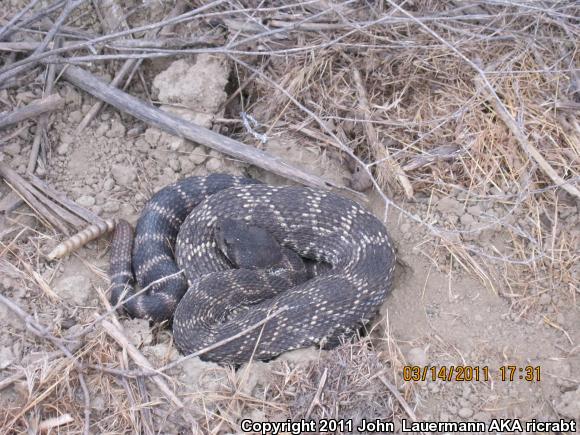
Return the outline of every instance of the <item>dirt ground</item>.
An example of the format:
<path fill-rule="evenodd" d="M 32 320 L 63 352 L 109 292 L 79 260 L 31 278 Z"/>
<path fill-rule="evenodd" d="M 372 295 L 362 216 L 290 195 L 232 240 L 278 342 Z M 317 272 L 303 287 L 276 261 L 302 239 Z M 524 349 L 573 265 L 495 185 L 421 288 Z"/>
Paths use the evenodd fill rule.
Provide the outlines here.
<path fill-rule="evenodd" d="M 449 179 L 453 163 L 437 159 L 427 174 L 411 179 L 416 192 L 410 199 L 394 179 L 380 184 L 392 203 L 385 208 L 384 196 L 367 188 L 365 205 L 384 220 L 396 247 L 398 260 L 394 287 L 364 338 L 332 351 L 310 349 L 292 352 L 268 363 L 255 362 L 236 370 L 192 359 L 171 370 L 165 381 L 186 406 L 188 412 L 178 409 L 151 380 L 127 378 L 97 370 L 87 370 L 85 378 L 90 390 L 90 433 L 139 431 L 146 433 L 239 433 L 241 419 L 283 421 L 287 419 L 342 418 L 430 421 L 488 421 L 501 418 L 545 421 L 580 420 L 580 339 L 578 289 L 578 199 L 560 189 L 547 188 L 549 181 L 531 182 L 526 193 L 494 181 L 484 188 L 468 184 L 458 175 L 454 185 Z M 63 80 L 57 80 L 54 90 L 66 100 L 63 108 L 49 115 L 48 142 L 51 146 L 35 174 L 72 200 L 104 218 L 123 218 L 135 223 L 145 202 L 155 191 L 183 177 L 221 172 L 251 176 L 272 184 L 287 184 L 282 177 L 152 127 L 107 105 L 79 136 L 75 130 L 96 99 Z M 192 122 L 244 141 L 324 179 L 351 187 L 356 179 L 351 162 L 331 144 L 293 129 L 284 108 L 290 102 L 265 80 L 243 92 L 258 92 L 249 108 L 231 98 L 240 68 L 227 55 L 206 53 L 146 60 L 128 92 Z M 44 257 L 64 236 L 48 226 L 26 204 L 7 211 L 15 196 L 4 182 L 0 186 L 1 292 L 60 338 L 90 324 L 105 308 L 99 294 L 108 291 L 107 269 L 109 240 L 105 237 L 60 260 L 49 262 Z M 63 357 L 51 343 L 29 332 L 15 312 L 0 302 L 0 433 L 36 432 L 47 420 L 68 414 L 73 421 L 47 429 L 50 434 L 80 430 L 86 408 L 77 371 L 70 358 Z M 119 316 L 126 336 L 156 368 L 179 358 L 167 328 Z M 137 368 L 131 357 L 96 324 L 74 357 L 83 363 L 122 369 Z M 0 162 L 25 175 L 37 124 L 25 122 L 0 131 Z M 453 367 L 478 367 L 481 380 L 404 380 L 404 366 L 432 367 L 435 372 Z M 0 91 L 0 110 L 8 111 L 42 97 L 42 84 L 34 82 Z M 535 263 L 529 268 L 524 260 L 497 261 L 518 252 L 541 255 L 531 241 L 537 225 L 547 228 L 542 243 L 551 246 L 550 257 L 570 255 L 560 262 Z M 136 11 L 130 20 L 133 26 L 161 20 L 169 10 L 157 4 L 146 10 L 130 2 Z M 341 139 L 365 142 L 364 121 L 345 119 Z M 554 144 L 568 149 L 570 173 L 577 175 L 579 158 L 578 129 L 568 145 Z M 94 62 L 89 69 L 109 82 L 120 63 Z M 274 61 L 270 74 L 286 90 L 296 86 Z M 323 101 L 312 95 L 298 94 L 301 103 L 324 116 Z M 522 178 L 530 160 L 513 141 L 505 146 L 519 156 Z M 484 166 L 489 158 L 472 147 L 463 159 Z M 551 198 L 547 213 L 534 215 L 527 203 L 546 201 Z M 193 30 L 203 33 L 195 22 L 186 22 L 174 30 L 180 37 Z M 10 1 L 4 16 L 7 20 L 25 5 L 22 1 Z M 255 127 L 244 128 L 242 110 L 259 122 Z M 81 21 L 85 30 L 100 33 L 98 21 Z M 372 110 L 390 103 L 369 93 Z M 541 125 L 528 126 L 530 135 L 543 134 Z M 489 117 L 490 126 L 502 125 L 500 117 Z M 527 367 L 536 368 L 530 381 L 525 379 Z M 509 366 L 516 366 L 514 379 L 509 379 Z M 374 73 L 388 75 L 394 72 L 379 68 Z M 401 160 L 393 144 L 390 153 Z"/>

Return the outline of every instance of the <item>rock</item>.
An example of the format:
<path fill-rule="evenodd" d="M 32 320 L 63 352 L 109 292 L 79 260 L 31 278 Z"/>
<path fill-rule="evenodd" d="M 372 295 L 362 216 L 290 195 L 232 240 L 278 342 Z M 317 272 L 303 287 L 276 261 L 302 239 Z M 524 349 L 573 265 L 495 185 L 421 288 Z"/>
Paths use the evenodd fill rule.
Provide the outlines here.
<path fill-rule="evenodd" d="M 119 211 L 120 206 L 119 206 L 118 202 L 112 201 L 108 202 L 106 202 L 103 206 L 103 211 L 109 213 L 115 213 L 118 211 Z"/>
<path fill-rule="evenodd" d="M 138 151 L 143 153 L 147 153 L 150 149 L 150 144 L 142 137 L 141 137 L 136 140 L 134 144 L 134 148 Z"/>
<path fill-rule="evenodd" d="M 94 295 L 89 278 L 83 275 L 72 275 L 61 279 L 55 284 L 54 291 L 64 300 L 73 305 L 85 306 Z"/>
<path fill-rule="evenodd" d="M 106 178 L 103 184 L 103 189 L 106 191 L 111 191 L 113 188 L 115 184 L 114 180 L 111 178 Z"/>
<path fill-rule="evenodd" d="M 476 222 L 473 216 L 469 214 L 465 213 L 467 214 L 463 214 L 460 219 L 461 223 L 465 226 L 469 226 L 475 223 Z"/>
<path fill-rule="evenodd" d="M 83 116 L 81 112 L 77 110 L 78 111 L 74 111 L 69 114 L 68 121 L 72 124 L 78 124 L 82 120 Z"/>
<path fill-rule="evenodd" d="M 473 416 L 473 420 L 478 421 L 485 421 L 483 422 L 489 421 L 491 420 L 491 416 L 489 413 L 482 411 L 480 411 Z"/>
<path fill-rule="evenodd" d="M 205 113 L 215 113 L 227 97 L 225 90 L 229 75 L 229 68 L 225 56 L 201 54 L 195 58 L 195 63 L 191 64 L 189 60 L 182 59 L 175 61 L 164 71 L 157 75 L 153 81 L 153 90 L 158 96 L 159 101 L 166 103 L 180 103 L 189 108 L 195 108 L 195 111 Z"/>
<path fill-rule="evenodd" d="M 239 391 L 246 395 L 251 396 L 258 385 L 266 385 L 271 379 L 271 370 L 270 365 L 261 361 L 252 361 L 251 363 L 247 363 L 240 367 L 240 373 L 244 373 L 244 376 L 240 378 L 240 382 L 237 387 Z"/>
<path fill-rule="evenodd" d="M 42 178 L 47 175 L 47 171 L 45 167 L 39 165 L 35 170 L 35 174 L 39 177 Z"/>
<path fill-rule="evenodd" d="M 411 365 L 422 367 L 427 366 L 429 361 L 428 362 L 428 357 L 426 352 L 424 349 L 416 347 L 409 350 L 407 354 L 407 362 Z"/>
<path fill-rule="evenodd" d="M 292 366 L 305 365 L 312 362 L 320 360 L 320 350 L 313 347 L 306 348 L 298 349 L 286 352 L 282 354 L 278 357 L 276 361 L 283 361 L 288 362 Z"/>
<path fill-rule="evenodd" d="M 455 214 L 446 214 L 445 217 L 445 221 L 450 224 L 454 226 L 455 225 L 459 222 L 459 217 Z"/>
<path fill-rule="evenodd" d="M 179 379 L 185 384 L 191 387 L 193 391 L 203 391 L 207 394 L 213 392 L 221 391 L 227 380 L 227 372 L 223 371 L 218 364 L 211 362 L 203 362 L 198 357 L 188 359 L 180 364 L 181 372 Z"/>
<path fill-rule="evenodd" d="M 150 152 L 150 156 L 155 160 L 162 166 L 164 166 L 168 164 L 169 152 L 163 147 L 164 148 L 159 148 L 155 149 Z"/>
<path fill-rule="evenodd" d="M 137 347 L 141 347 L 143 345 L 147 346 L 152 343 L 153 338 L 149 324 L 148 320 L 144 319 L 132 318 L 134 319 L 129 319 L 122 322 L 126 335 L 130 342 Z"/>
<path fill-rule="evenodd" d="M 208 157 L 208 155 L 206 149 L 202 146 L 197 146 L 189 155 L 189 160 L 193 163 L 197 165 L 202 164 Z"/>
<path fill-rule="evenodd" d="M 183 138 L 164 132 L 163 131 L 160 137 L 160 142 L 164 148 L 174 151 L 188 149 L 191 147 L 186 145 L 187 141 Z"/>
<path fill-rule="evenodd" d="M 9 347 L 5 346 L 1 346 L 3 347 L 0 347 L 0 370 L 6 369 L 8 367 L 16 360 L 16 355 L 14 355 L 13 350 Z"/>
<path fill-rule="evenodd" d="M 441 212 L 446 213 L 451 213 L 460 214 L 463 208 L 463 204 L 453 198 L 449 197 L 446 197 L 435 203 L 436 205 L 436 209 Z"/>
<path fill-rule="evenodd" d="M 181 166 L 179 160 L 173 158 L 169 160 L 169 165 L 171 169 L 175 172 L 180 172 L 181 170 Z"/>
<path fill-rule="evenodd" d="M 63 142 L 61 142 L 57 147 L 56 151 L 58 155 L 64 155 L 68 154 L 69 150 L 69 143 Z"/>
<path fill-rule="evenodd" d="M 546 292 L 544 293 L 542 293 L 538 301 L 540 305 L 548 305 L 551 301 L 551 296 Z"/>
<path fill-rule="evenodd" d="M 26 104 L 30 103 L 32 101 L 38 97 L 31 91 L 24 91 L 26 92 L 21 92 L 16 95 L 16 100 Z"/>
<path fill-rule="evenodd" d="M 195 167 L 195 165 L 189 160 L 185 160 L 185 159 L 181 161 L 181 171 L 184 175 L 185 176 L 189 176 L 187 175 L 191 174 Z"/>
<path fill-rule="evenodd" d="M 206 162 L 206 168 L 211 172 L 217 172 L 221 167 L 222 169 L 222 163 L 220 159 L 213 157 Z"/>
<path fill-rule="evenodd" d="M 122 165 L 118 165 L 114 165 L 111 169 L 111 173 L 116 183 L 120 185 L 125 187 L 130 186 L 131 183 L 137 179 L 136 171 L 133 167 L 129 167 Z"/>
<path fill-rule="evenodd" d="M 95 136 L 99 137 L 104 136 L 106 135 L 110 128 L 109 124 L 107 122 L 103 122 L 96 128 L 95 132 Z"/>
<path fill-rule="evenodd" d="M 76 200 L 77 204 L 78 204 L 84 207 L 90 207 L 96 204 L 96 200 L 93 196 L 87 195 L 83 195 Z"/>
<path fill-rule="evenodd" d="M 163 170 L 163 176 L 170 180 L 173 180 L 176 178 L 176 174 L 175 173 L 171 167 L 165 167 Z M 170 181 L 171 184 L 172 181 Z"/>
<path fill-rule="evenodd" d="M 467 212 L 474 216 L 479 216 L 483 213 L 483 209 L 481 205 L 478 204 L 478 205 L 471 206 L 467 208 Z"/>
<path fill-rule="evenodd" d="M 106 136 L 112 138 L 117 138 L 124 137 L 126 132 L 126 128 L 125 127 L 118 119 L 114 119 L 111 123 L 110 129 L 106 132 Z"/>
<path fill-rule="evenodd" d="M 466 419 L 470 418 L 474 413 L 472 409 L 470 408 L 464 407 L 460 409 L 458 413 L 459 417 Z"/>
<path fill-rule="evenodd" d="M 177 359 L 179 355 L 175 347 L 166 342 L 162 342 L 152 346 L 148 346 L 143 349 L 143 353 L 149 358 L 151 359 L 159 365 L 163 365 L 172 360 Z"/>
<path fill-rule="evenodd" d="M 560 400 L 554 406 L 557 412 L 563 416 L 569 418 L 576 419 L 576 420 L 580 419 L 580 387 L 576 388 L 578 389 L 572 391 L 568 391 L 564 393 L 560 396 Z"/>
<path fill-rule="evenodd" d="M 20 143 L 16 141 L 8 144 L 2 147 L 2 151 L 11 156 L 15 156 L 20 155 L 22 148 Z"/>
<path fill-rule="evenodd" d="M 148 128 L 145 132 L 143 139 L 153 148 L 156 148 L 160 141 L 161 136 L 162 132 L 159 130 L 155 128 Z"/>

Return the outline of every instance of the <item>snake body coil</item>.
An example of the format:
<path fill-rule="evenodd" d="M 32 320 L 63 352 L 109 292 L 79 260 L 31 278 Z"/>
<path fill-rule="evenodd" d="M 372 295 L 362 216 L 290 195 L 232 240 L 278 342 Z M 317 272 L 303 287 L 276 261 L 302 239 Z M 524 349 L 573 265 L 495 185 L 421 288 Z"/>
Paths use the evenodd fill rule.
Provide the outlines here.
<path fill-rule="evenodd" d="M 315 345 L 334 346 L 341 335 L 351 332 L 374 315 L 388 293 L 392 282 L 395 258 L 385 226 L 369 212 L 354 202 L 331 193 L 302 187 L 276 187 L 260 184 L 251 179 L 215 174 L 207 177 L 191 177 L 162 189 L 147 204 L 137 225 L 134 246 L 130 225 L 121 221 L 114 236 L 111 257 L 112 301 L 115 305 L 129 284 L 128 296 L 133 295 L 131 263 L 140 287 L 150 286 L 147 292 L 132 298 L 123 305 L 131 315 L 160 321 L 173 317 L 174 340 L 183 353 L 192 353 L 235 335 L 239 337 L 202 355 L 203 359 L 219 362 L 240 363 L 251 359 L 270 359 L 288 350 Z M 330 264 L 320 275 L 288 289 L 282 278 L 244 269 L 234 269 L 216 244 L 214 230 L 217 222 L 235 219 L 266 230 L 283 246 L 291 249 L 303 257 Z M 241 333 L 280 309 L 281 313 L 268 320 L 263 327 Z M 150 284 L 164 277 L 169 277 L 156 284 Z"/>

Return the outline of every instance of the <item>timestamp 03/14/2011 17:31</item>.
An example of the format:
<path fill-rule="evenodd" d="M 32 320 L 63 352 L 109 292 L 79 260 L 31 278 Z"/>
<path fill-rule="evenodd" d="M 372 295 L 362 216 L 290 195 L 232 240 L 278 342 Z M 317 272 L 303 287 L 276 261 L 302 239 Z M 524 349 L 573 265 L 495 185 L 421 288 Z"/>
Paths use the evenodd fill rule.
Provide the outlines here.
<path fill-rule="evenodd" d="M 506 365 L 494 370 L 488 366 L 456 366 L 450 365 L 448 366 L 403 366 L 403 379 L 406 381 L 451 381 L 466 382 L 475 381 L 488 381 L 492 378 L 504 382 L 522 381 L 533 382 L 541 382 L 541 366 L 529 366 Z"/>

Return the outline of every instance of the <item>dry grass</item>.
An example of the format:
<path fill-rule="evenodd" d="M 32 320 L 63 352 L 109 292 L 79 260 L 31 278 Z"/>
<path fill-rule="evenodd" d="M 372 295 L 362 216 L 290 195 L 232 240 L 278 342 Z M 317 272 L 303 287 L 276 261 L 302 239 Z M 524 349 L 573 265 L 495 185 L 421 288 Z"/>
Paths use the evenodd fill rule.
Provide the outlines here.
<path fill-rule="evenodd" d="M 424 227 L 431 255 L 442 269 L 453 264 L 479 276 L 484 284 L 510 298 L 518 315 L 525 316 L 546 291 L 575 302 L 578 291 L 578 233 L 575 229 L 577 198 L 554 183 L 543 166 L 531 157 L 498 114 L 474 65 L 481 70 L 520 129 L 558 175 L 572 186 L 578 186 L 580 150 L 578 51 L 578 5 L 574 2 L 519 3 L 498 0 L 491 2 L 412 1 L 400 4 L 415 18 L 409 18 L 387 2 L 337 2 L 333 8 L 314 2 L 300 2 L 283 10 L 261 9 L 252 1 L 243 7 L 233 1 L 206 11 L 211 19 L 223 18 L 235 43 L 212 50 L 227 54 L 236 63 L 239 83 L 246 83 L 244 109 L 266 126 L 270 136 L 306 127 L 320 139 L 318 144 L 339 158 L 360 163 L 386 195 L 382 197 L 393 208 Z M 392 337 L 384 331 L 338 348 L 319 361 L 302 364 L 279 362 L 268 369 L 269 378 L 257 382 L 251 370 L 211 369 L 208 382 L 194 391 L 178 367 L 164 378 L 186 404 L 185 410 L 173 407 L 148 379 L 113 375 L 97 368 L 134 369 L 128 355 L 97 327 L 84 336 L 73 358 L 63 355 L 49 337 L 18 329 L 15 333 L 26 339 L 30 352 L 1 386 L 10 394 L 0 412 L 0 427 L 4 433 L 82 432 L 86 419 L 79 373 L 85 378 L 91 395 L 90 424 L 94 433 L 148 433 L 183 430 L 225 433 L 238 431 L 241 418 L 248 416 L 278 420 L 308 418 L 399 418 L 405 414 L 404 403 L 415 403 L 417 393 L 398 378 L 403 361 Z M 22 263 L 26 262 L 49 280 L 53 271 L 42 263 L 39 248 L 46 236 L 32 231 L 26 240 L 2 241 L 2 294 L 26 296 L 27 307 L 44 306 L 36 321 L 46 326 L 52 338 L 69 336 L 71 332 L 51 327 L 62 310 L 39 289 L 37 279 Z M 456 198 L 465 209 L 478 205 L 484 211 L 473 225 L 445 221 L 435 208 L 436 201 L 447 197 Z M 388 198 L 402 198 L 401 175 L 410 181 L 416 198 L 426 200 L 430 207 L 421 209 L 413 201 L 392 203 Z M 368 103 L 368 111 L 363 110 L 353 71 L 358 71 Z M 90 322 L 80 314 L 74 321 L 86 326 Z M 397 399 L 389 385 L 403 391 Z M 502 233 L 502 244 L 495 243 L 495 233 Z M 184 55 L 185 50 L 179 50 L 166 56 Z M 136 51 L 145 58 L 152 53 Z"/>
<path fill-rule="evenodd" d="M 352 31 L 364 21 L 390 14 L 387 7 L 373 11 L 345 6 L 341 18 L 346 31 L 301 33 L 291 40 L 296 46 L 316 46 L 340 38 L 339 42 L 328 48 L 268 59 L 271 65 L 257 87 L 256 107 L 266 124 L 274 125 L 273 134 L 298 126 L 318 131 L 323 139 L 341 141 L 344 148 L 352 151 L 385 191 L 404 193 L 393 168 L 403 168 L 417 197 L 458 198 L 465 208 L 480 205 L 484 212 L 474 225 L 432 224 L 426 216 L 417 216 L 412 205 L 399 210 L 410 219 L 420 221 L 435 239 L 433 256 L 443 249 L 442 264 L 454 257 L 465 269 L 480 276 L 484 284 L 495 290 L 501 287 L 525 311 L 543 291 L 555 291 L 574 299 L 577 284 L 578 234 L 573 230 L 574 218 L 563 222 L 561 216 L 573 215 L 577 199 L 555 184 L 541 165 L 528 154 L 495 109 L 472 63 L 483 73 L 520 129 L 553 169 L 572 187 L 578 186 L 580 170 L 580 127 L 576 115 L 580 105 L 577 41 L 577 5 L 562 2 L 545 8 L 509 2 L 459 4 L 421 1 L 406 9 L 417 17 L 441 17 L 436 20 L 421 20 L 439 39 L 402 13 L 392 12 L 402 23 L 370 26 L 361 31 Z M 354 76 L 355 69 L 362 77 L 371 111 L 370 119 L 362 116 Z M 485 233 L 503 232 L 510 238 L 501 248 L 486 241 Z M 372 123 L 377 139 L 370 142 L 364 126 Z M 258 96 L 274 92 L 265 105 Z M 290 94 L 298 104 L 288 104 Z M 274 87 L 266 75 L 279 85 Z"/>

